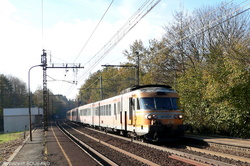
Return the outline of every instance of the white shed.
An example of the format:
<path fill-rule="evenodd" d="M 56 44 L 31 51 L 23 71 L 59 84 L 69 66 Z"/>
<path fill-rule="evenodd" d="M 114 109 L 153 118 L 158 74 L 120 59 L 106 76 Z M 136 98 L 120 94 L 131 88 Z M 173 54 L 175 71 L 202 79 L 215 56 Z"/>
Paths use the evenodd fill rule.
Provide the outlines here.
<path fill-rule="evenodd" d="M 10 132 L 15 132 L 27 130 L 29 129 L 29 108 L 4 108 L 3 111 L 4 127 L 4 131 L 5 133 Z M 41 125 L 42 121 L 43 114 L 43 110 L 42 108 L 34 107 L 35 108 L 31 108 L 31 121 L 33 125 L 34 126 L 32 127 Z"/>

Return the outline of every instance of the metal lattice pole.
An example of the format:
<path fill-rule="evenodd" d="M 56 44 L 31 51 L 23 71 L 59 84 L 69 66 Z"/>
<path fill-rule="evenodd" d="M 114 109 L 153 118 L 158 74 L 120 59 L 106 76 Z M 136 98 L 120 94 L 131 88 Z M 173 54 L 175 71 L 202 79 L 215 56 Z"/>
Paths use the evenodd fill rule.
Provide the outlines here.
<path fill-rule="evenodd" d="M 43 101 L 44 117 L 44 130 L 47 131 L 48 129 L 48 103 L 47 88 L 47 55 L 44 49 L 43 50 L 43 54 L 41 56 L 41 62 L 43 65 Z"/>
<path fill-rule="evenodd" d="M 61 69 L 70 69 L 68 68 L 76 69 L 83 68 L 85 67 L 81 67 L 80 64 L 52 64 L 52 66 L 47 66 L 47 55 L 46 50 L 43 49 L 43 54 L 41 56 L 41 61 L 43 68 L 43 100 L 44 118 L 44 130 L 47 131 L 48 129 L 48 98 L 47 81 L 47 70 L 48 68 Z"/>

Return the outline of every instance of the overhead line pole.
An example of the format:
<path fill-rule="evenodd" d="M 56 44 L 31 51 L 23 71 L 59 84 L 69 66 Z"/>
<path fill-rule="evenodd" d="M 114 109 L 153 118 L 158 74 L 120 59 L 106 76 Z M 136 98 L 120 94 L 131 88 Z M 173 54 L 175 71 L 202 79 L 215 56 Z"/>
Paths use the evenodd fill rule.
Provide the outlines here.
<path fill-rule="evenodd" d="M 43 68 L 43 100 L 44 118 L 44 130 L 47 131 L 48 129 L 48 99 L 47 82 L 47 70 L 48 68 L 59 69 L 70 69 L 68 68 L 76 69 L 83 68 L 85 67 L 81 67 L 80 64 L 74 64 L 76 63 L 70 64 L 69 63 L 63 64 L 52 64 L 52 66 L 48 66 L 47 63 L 47 54 L 45 49 L 43 49 L 43 54 L 41 56 L 41 61 Z"/>
<path fill-rule="evenodd" d="M 47 73 L 46 75 L 47 69 L 47 52 L 46 54 L 45 49 L 41 50 L 43 51 L 43 54 L 41 56 L 41 62 L 43 65 L 43 107 L 44 111 L 43 120 L 43 126 L 45 131 L 49 130 L 48 129 L 48 122 L 47 118 L 48 112 L 47 101 L 48 103 L 47 92 L 47 79 L 46 77 Z"/>
<path fill-rule="evenodd" d="M 137 84 L 138 88 L 140 84 L 139 72 L 140 68 L 140 63 L 139 52 L 137 51 L 135 52 L 137 56 Z"/>

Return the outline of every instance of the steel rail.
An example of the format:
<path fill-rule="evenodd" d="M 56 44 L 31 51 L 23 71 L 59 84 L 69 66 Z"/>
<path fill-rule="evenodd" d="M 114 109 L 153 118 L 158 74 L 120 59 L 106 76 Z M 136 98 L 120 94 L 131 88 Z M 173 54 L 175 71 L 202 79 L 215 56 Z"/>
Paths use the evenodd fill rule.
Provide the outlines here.
<path fill-rule="evenodd" d="M 77 138 L 69 132 L 63 127 L 59 124 L 57 124 L 57 127 L 72 141 L 87 154 L 93 159 L 101 165 L 105 165 L 118 166 L 117 164 L 106 157 L 100 153 Z"/>
<path fill-rule="evenodd" d="M 137 160 L 145 164 L 152 166 L 159 166 L 159 165 L 151 161 L 141 157 L 133 154 L 124 150 L 114 146 L 105 142 L 100 140 L 100 139 L 95 138 L 91 136 L 76 129 L 72 127 L 67 124 L 64 125 L 66 125 L 72 129 L 73 130 L 93 140 L 95 140 L 95 141 L 104 145 L 121 153 Z"/>
<path fill-rule="evenodd" d="M 217 156 L 226 158 L 231 159 L 238 161 L 250 163 L 250 159 L 249 158 L 237 156 L 223 153 L 213 151 L 202 149 L 189 146 L 186 146 L 187 149 L 190 150 L 203 153 L 211 155 L 215 155 Z"/>
<path fill-rule="evenodd" d="M 177 161 L 178 159 L 177 158 L 178 155 L 180 159 L 179 160 L 182 161 L 183 161 L 183 157 L 184 158 L 188 159 L 188 162 L 192 162 L 189 160 L 192 160 L 201 164 L 199 165 L 208 164 L 212 165 L 229 166 L 234 166 L 231 164 L 227 163 L 211 159 L 206 158 L 201 156 L 196 155 L 183 152 L 171 149 L 164 147 L 160 147 L 162 146 L 155 145 L 148 143 L 143 142 L 134 140 L 132 140 L 135 143 L 139 144 L 153 148 L 167 152 L 171 153 L 172 155 L 169 157 L 171 158 L 175 158 Z M 127 138 L 120 136 L 112 134 L 109 134 L 102 131 L 95 130 L 91 128 L 88 129 L 98 132 L 107 134 L 110 136 L 114 137 L 128 141 L 132 141 L 131 140 L 130 138 Z M 222 152 L 220 155 L 217 154 L 211 154 L 212 153 L 212 150 L 210 154 L 212 155 L 217 155 L 215 156 L 223 157 L 227 158 L 226 157 Z M 74 128 L 70 126 L 72 128 L 75 130 Z M 244 162 L 246 161 L 241 160 Z M 85 132 L 84 135 L 86 135 Z M 193 164 L 195 165 L 194 162 Z M 76 125 L 78 125 L 77 123 Z M 207 154 L 209 154 L 208 152 Z M 174 156 L 176 157 L 173 157 Z"/>

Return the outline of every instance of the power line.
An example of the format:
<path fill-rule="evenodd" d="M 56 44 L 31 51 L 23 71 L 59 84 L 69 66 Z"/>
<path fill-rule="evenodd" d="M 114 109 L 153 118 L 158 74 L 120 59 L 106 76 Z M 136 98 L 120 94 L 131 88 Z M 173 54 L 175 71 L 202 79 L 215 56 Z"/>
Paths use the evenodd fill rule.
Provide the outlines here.
<path fill-rule="evenodd" d="M 235 17 L 249 10 L 250 9 L 246 9 L 246 10 L 236 14 L 236 15 L 233 16 L 227 19 L 222 22 L 218 23 L 218 21 L 219 21 L 235 12 L 236 12 L 244 7 L 240 7 L 235 10 L 231 12 L 226 13 L 226 15 L 221 16 L 221 17 L 209 24 L 207 24 L 193 33 L 189 35 L 185 36 L 174 43 L 170 45 L 173 46 L 183 40 L 189 37 L 191 37 L 195 35 L 200 35 L 198 34 L 203 33 L 201 31 L 208 27 L 212 25 L 213 26 L 208 29 L 207 30 L 211 29 L 228 20 L 233 18 L 234 17 Z M 90 71 L 94 66 L 95 68 L 95 64 L 96 64 L 106 55 L 104 55 L 102 56 L 94 62 L 94 64 L 90 67 L 88 71 Z M 216 11 L 227 5 L 231 2 L 233 1 L 230 1 L 230 2 L 225 5 L 224 5 L 221 7 L 214 10 L 205 16 L 206 17 L 210 15 Z M 185 29 L 189 27 L 189 26 L 185 27 L 183 28 Z M 162 50 L 166 48 L 166 47 L 162 49 Z M 246 6 L 249 4 L 245 5 Z M 90 62 L 89 60 L 88 63 Z M 216 24 L 214 25 L 213 24 Z"/>
<path fill-rule="evenodd" d="M 204 31 L 201 31 L 210 26 L 211 26 L 213 27 L 211 27 L 205 30 L 206 31 L 215 27 L 220 24 L 233 18 L 247 11 L 248 10 L 249 10 L 249 7 L 246 11 L 245 9 L 243 12 L 238 13 L 234 16 L 233 16 L 228 19 L 224 20 L 224 21 L 219 23 L 215 25 L 212 26 L 212 23 L 213 24 L 214 24 L 221 20 L 225 17 L 228 16 L 233 13 L 236 12 L 244 7 L 250 4 L 250 3 L 246 4 L 245 6 L 241 7 L 238 8 L 231 12 L 226 14 L 227 15 L 222 16 L 216 20 L 212 22 L 207 24 L 193 33 L 184 37 L 180 39 L 174 43 L 169 46 L 172 47 L 183 40 L 193 36 L 196 35 L 198 35 L 204 32 Z M 162 49 L 162 50 L 166 48 L 166 47 Z"/>
<path fill-rule="evenodd" d="M 94 63 L 93 66 L 94 68 L 96 63 L 97 63 L 106 56 L 115 45 L 131 30 L 145 15 L 142 15 L 142 14 L 146 8 L 150 6 L 154 0 L 146 7 L 145 7 L 149 2 L 149 0 L 147 0 L 147 1 L 143 3 L 141 7 L 127 20 L 123 25 L 111 38 L 94 56 L 84 65 L 86 65 L 91 62 L 95 57 L 96 59 Z M 147 14 L 154 6 L 146 13 Z M 161 0 L 158 0 L 156 4 L 155 5 L 160 1 Z M 89 70 L 93 69 L 92 68 L 91 66 Z"/>
<path fill-rule="evenodd" d="M 101 22 L 110 8 L 114 1 L 115 0 L 112 0 L 108 7 L 104 13 L 96 26 L 92 32 L 84 45 L 78 54 L 74 61 L 74 62 L 78 59 L 82 52 L 85 48 L 89 42 L 92 37 L 99 26 Z M 72 90 L 74 88 L 72 84 L 71 87 L 69 89 L 67 94 L 69 94 Z"/>
<path fill-rule="evenodd" d="M 234 12 L 229 12 L 225 14 L 227 15 L 222 16 L 216 20 L 209 24 L 204 25 L 204 26 L 193 33 L 189 35 L 185 36 L 172 44 L 170 45 L 172 46 L 176 45 L 176 44 L 185 39 L 189 37 L 191 37 L 195 35 L 198 35 L 203 32 L 200 31 L 202 31 L 209 26 L 212 26 L 210 25 L 214 25 L 209 28 L 210 29 L 214 28 L 214 27 L 219 25 L 220 23 L 221 25 L 221 21 L 219 24 L 218 21 L 219 21 L 226 17 L 227 16 L 243 8 L 244 7 L 239 7 L 239 8 L 233 11 Z M 211 12 L 210 12 L 203 17 L 204 18 L 205 18 L 212 14 L 216 11 L 222 8 L 232 2 L 234 0 L 231 0 L 231 1 L 227 3 L 219 8 L 216 9 Z M 90 68 L 88 68 L 88 72 L 89 71 L 95 67 L 100 60 L 102 60 L 102 58 L 106 55 L 104 55 L 102 56 L 94 62 Z M 224 22 L 245 12 L 250 9 L 248 9 L 231 17 L 226 20 L 222 21 Z M 187 28 L 191 25 L 184 27 L 182 30 L 188 29 Z M 96 54 L 93 58 L 86 63 L 88 63 L 96 56 L 97 56 Z M 163 47 L 165 48 L 161 49 L 162 50 L 163 50 L 168 47 Z M 243 3 L 247 2 L 245 1 L 243 2 L 241 3 Z M 136 15 L 134 14 L 132 17 L 133 17 Z M 212 24 L 216 24 L 217 25 L 215 25 Z M 87 72 L 84 73 L 87 74 Z M 246 6 L 249 4 L 245 5 Z"/>
<path fill-rule="evenodd" d="M 244 13 L 250 9 L 250 8 L 245 9 L 247 10 L 242 11 L 239 13 L 238 13 L 233 16 L 232 16 L 229 18 L 211 27 L 205 30 L 204 32 L 213 28 L 219 25 L 220 24 L 225 22 L 233 18 L 238 16 L 239 15 Z M 198 34 L 194 34 L 197 35 L 202 34 L 200 33 Z M 250 3 L 249 2 L 249 4 L 250 4 Z M 203 33 L 203 32 L 202 31 L 202 33 Z"/>
<path fill-rule="evenodd" d="M 150 12 L 160 1 L 161 0 L 146 0 L 142 5 L 125 23 L 113 36 L 94 56 L 85 64 L 84 65 L 86 69 L 87 67 L 87 71 L 85 71 L 80 78 L 80 82 L 84 77 L 84 76 L 88 74 L 107 54 L 116 46 L 121 39 L 123 39 L 126 34 L 135 27 L 140 20 L 146 16 L 146 14 Z M 71 93 L 73 84 L 69 90 L 69 93 Z"/>
<path fill-rule="evenodd" d="M 83 66 L 85 66 L 90 65 L 85 73 L 86 74 L 83 74 L 82 78 L 98 64 L 113 48 L 117 45 L 120 40 L 124 38 L 124 37 L 140 20 L 157 5 L 160 1 L 161 0 L 154 2 L 154 0 L 150 1 L 152 2 L 147 1 L 144 3 L 143 4 L 132 16 L 115 34 L 97 53 Z M 95 57 L 95 61 L 94 59 Z M 92 64 L 91 62 L 92 60 Z"/>
<path fill-rule="evenodd" d="M 104 13 L 96 26 L 91 34 L 82 48 L 74 61 L 75 62 L 78 58 L 88 43 L 95 32 L 101 22 L 108 11 L 112 4 L 114 0 L 112 0 L 112 1 Z"/>
<path fill-rule="evenodd" d="M 204 19 L 216 12 L 217 10 L 221 9 L 229 4 L 235 0 L 232 0 L 228 2 L 222 6 L 213 10 L 204 16 L 202 19 Z M 190 27 L 190 22 L 189 25 L 186 26 L 180 30 L 178 31 L 181 32 L 182 32 Z"/>
<path fill-rule="evenodd" d="M 50 77 L 52 76 L 47 75 L 47 77 L 51 78 L 53 80 L 46 80 L 49 82 L 50 81 L 54 81 L 52 82 L 57 81 L 64 82 L 72 84 L 77 84 L 77 81 L 73 80 L 74 81 L 65 80 L 57 79 Z"/>
<path fill-rule="evenodd" d="M 189 38 L 193 36 L 198 35 L 219 25 L 222 23 L 227 21 L 245 12 L 249 10 L 249 8 L 241 12 L 236 14 L 225 20 L 219 23 L 218 22 L 224 18 L 240 10 L 244 7 L 249 5 L 250 3 L 247 4 L 242 7 L 243 6 L 240 6 L 240 7 L 236 9 L 231 12 L 225 13 L 226 14 L 222 16 L 217 19 L 218 20 L 212 21 L 212 22 L 205 25 L 199 29 L 197 30 L 193 33 L 189 35 L 185 36 L 182 38 L 176 41 L 169 46 L 167 46 L 161 49 L 159 52 L 164 50 L 164 49 L 173 47 L 174 46 L 185 39 Z M 181 32 L 181 31 L 186 29 L 190 26 L 186 26 L 188 27 L 184 27 L 182 30 L 178 31 Z M 249 0 L 247 0 L 242 3 L 244 3 Z M 207 28 L 208 27 L 210 28 L 206 29 L 204 28 Z M 212 13 L 214 12 L 210 13 L 210 16 Z M 208 26 L 212 26 L 210 27 Z"/>

